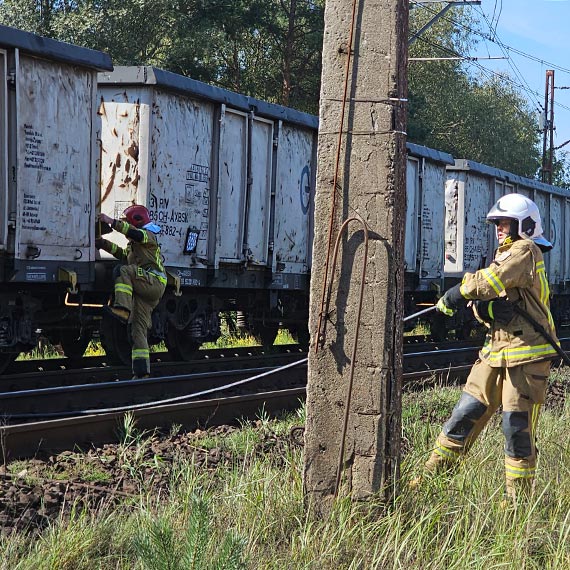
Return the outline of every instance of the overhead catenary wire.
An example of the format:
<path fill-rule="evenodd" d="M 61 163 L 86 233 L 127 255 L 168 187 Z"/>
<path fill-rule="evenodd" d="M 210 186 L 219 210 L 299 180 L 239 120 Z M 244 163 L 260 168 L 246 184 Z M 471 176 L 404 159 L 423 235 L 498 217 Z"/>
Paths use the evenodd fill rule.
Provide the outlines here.
<path fill-rule="evenodd" d="M 496 43 L 507 58 L 509 65 L 513 70 L 517 76 L 528 88 L 527 93 L 534 95 L 534 92 L 524 76 L 512 58 L 508 58 L 507 51 L 505 44 L 498 38 L 495 27 L 494 36 L 496 39 Z M 491 30 L 492 26 L 487 17 L 485 13 L 478 7 L 476 7 L 480 9 L 477 10 L 482 16 Z M 534 100 L 540 109 L 543 106 L 537 96 Z"/>
<path fill-rule="evenodd" d="M 528 53 L 524 51 L 504 43 L 496 35 L 496 23 L 494 33 L 492 28 L 484 14 L 482 14 L 490 28 L 490 34 L 485 33 L 472 27 L 467 25 L 446 13 L 441 19 L 499 46 L 503 52 L 508 51 L 541 64 L 543 66 L 566 73 L 570 73 L 570 68 L 564 67 Z M 492 74 L 497 77 L 512 84 L 527 93 L 530 98 L 536 105 L 539 112 L 544 111 L 544 107 L 541 101 L 544 94 L 531 88 L 522 74 L 514 62 L 509 63 L 514 72 L 525 84 L 517 83 L 507 76 L 503 74 L 497 73 L 482 66 L 473 61 L 467 61 L 467 64 L 474 65 L 480 70 L 488 76 Z M 556 101 L 557 108 L 566 111 L 570 111 L 570 107 L 558 101 Z M 427 11 L 431 13 L 437 13 L 434 9 L 427 6 L 421 6 Z M 499 12 L 497 18 L 497 24 L 502 12 L 502 0 L 499 6 Z M 422 5 L 416 0 L 409 1 L 419 6 Z"/>
<path fill-rule="evenodd" d="M 530 91 L 526 86 L 519 83 L 507 75 L 490 70 L 486 68 L 475 60 L 468 57 L 460 53 L 456 50 L 436 43 L 424 37 L 418 38 L 423 42 L 430 45 L 435 48 L 459 57 L 465 60 L 467 64 L 473 65 L 488 76 L 488 77 L 493 76 L 522 90 L 537 97 L 538 97 L 539 93 L 535 91 Z M 543 109 L 539 102 L 539 108 Z"/>
<path fill-rule="evenodd" d="M 495 76 L 500 79 L 517 87 L 522 87 L 521 85 L 507 76 L 497 73 L 487 69 L 476 61 L 472 62 L 468 60 L 468 64 L 474 65 L 489 77 L 491 76 Z M 440 45 L 427 39 L 428 38 L 418 38 L 423 42 L 443 51 L 456 55 L 461 55 L 456 51 L 452 49 L 445 46 Z M 528 115 L 528 111 L 523 110 L 518 106 L 513 104 L 514 108 L 520 113 L 524 115 Z"/>
<path fill-rule="evenodd" d="M 472 62 L 478 67 L 485 70 L 487 69 L 475 63 L 479 58 L 469 56 L 461 53 L 457 49 L 439 44 L 423 36 L 419 37 L 419 38 L 423 43 L 428 44 L 438 49 L 464 60 L 468 63 Z M 491 73 L 525 91 L 529 91 L 530 88 L 522 84 L 515 81 L 511 78 L 500 73 L 495 72 L 491 70 L 486 70 Z M 531 90 L 532 95 L 536 96 L 540 95 L 536 92 Z M 488 59 L 498 59 L 489 57 Z M 508 56 L 506 56 L 508 60 Z"/>
<path fill-rule="evenodd" d="M 493 76 L 501 80 L 526 91 L 525 87 L 507 75 L 503 74 L 487 69 L 476 61 L 469 61 L 467 57 L 467 64 L 476 66 L 479 70 L 489 77 Z M 462 55 L 455 50 L 436 43 L 424 37 L 419 37 L 421 41 L 430 45 L 433 47 L 452 54 L 460 56 Z M 569 111 L 570 111 L 570 107 L 561 103 L 557 102 L 557 106 Z M 517 107 L 520 113 L 527 113 L 518 107 Z M 540 95 L 537 91 L 532 91 L 536 96 Z M 542 109 L 542 104 L 540 108 Z"/>
<path fill-rule="evenodd" d="M 570 68 L 566 68 L 543 59 L 513 47 L 506 44 L 502 44 L 507 50 L 552 68 L 570 74 Z M 470 32 L 496 44 L 498 43 L 493 37 L 480 31 L 465 25 L 465 24 L 448 16 L 443 16 L 442 19 L 458 26 Z M 428 7 L 424 7 L 424 9 L 433 13 L 437 13 Z M 412 2 L 417 4 L 417 0 L 409 0 Z"/>

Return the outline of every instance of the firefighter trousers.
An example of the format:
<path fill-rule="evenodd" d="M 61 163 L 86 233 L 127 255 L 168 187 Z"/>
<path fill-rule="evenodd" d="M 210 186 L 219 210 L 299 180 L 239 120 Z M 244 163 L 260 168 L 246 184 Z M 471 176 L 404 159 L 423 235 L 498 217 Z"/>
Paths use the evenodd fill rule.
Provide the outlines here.
<path fill-rule="evenodd" d="M 502 403 L 502 428 L 505 439 L 505 469 L 507 494 L 513 499 L 522 494 L 530 494 L 533 486 L 536 466 L 536 429 L 540 408 L 544 401 L 550 368 L 549 360 L 528 363 L 508 368 L 494 368 L 479 359 L 473 366 L 461 396 L 452 413 L 438 437 L 431 455 L 426 465 L 426 469 L 431 472 L 436 472 L 450 467 L 469 450 L 491 417 Z"/>
<path fill-rule="evenodd" d="M 132 368 L 134 376 L 141 377 L 150 374 L 150 360 L 148 340 L 148 332 L 152 324 L 152 312 L 159 302 L 165 290 L 165 284 L 161 282 L 157 276 L 135 265 L 122 265 L 120 269 L 120 273 L 115 282 L 115 291 L 114 306 L 126 309 L 130 313 L 129 320 L 130 333 L 132 348 Z"/>

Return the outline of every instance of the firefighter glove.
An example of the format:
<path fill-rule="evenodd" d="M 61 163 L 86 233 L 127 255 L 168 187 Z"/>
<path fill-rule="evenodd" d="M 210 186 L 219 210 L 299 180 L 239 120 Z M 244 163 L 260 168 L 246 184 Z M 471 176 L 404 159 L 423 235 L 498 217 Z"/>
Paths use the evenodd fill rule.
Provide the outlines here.
<path fill-rule="evenodd" d="M 100 236 L 112 233 L 113 229 L 109 224 L 99 220 L 98 223 L 97 231 L 99 235 Z"/>
<path fill-rule="evenodd" d="M 97 238 L 95 241 L 95 247 L 98 249 L 104 249 L 106 241 L 105 239 L 101 238 Z"/>
<path fill-rule="evenodd" d="M 438 310 L 447 316 L 453 316 L 460 307 L 466 303 L 466 299 L 460 294 L 460 284 L 457 285 L 446 291 L 442 297 L 438 301 L 436 305 L 437 310 Z"/>
<path fill-rule="evenodd" d="M 502 298 L 500 298 L 487 301 L 476 301 L 476 309 L 479 316 L 482 320 L 490 324 L 494 322 L 498 324 L 506 325 L 512 320 L 514 313 L 513 304 L 507 300 Z"/>

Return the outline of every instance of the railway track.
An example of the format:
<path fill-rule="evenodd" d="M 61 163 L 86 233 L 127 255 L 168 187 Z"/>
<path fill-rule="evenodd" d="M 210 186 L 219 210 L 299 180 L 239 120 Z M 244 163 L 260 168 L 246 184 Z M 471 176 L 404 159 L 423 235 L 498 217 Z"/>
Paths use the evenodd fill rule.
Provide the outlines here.
<path fill-rule="evenodd" d="M 30 390 L 79 384 L 98 383 L 129 380 L 132 375 L 130 366 L 109 366 L 103 357 L 90 357 L 82 360 L 82 366 L 75 366 L 66 358 L 37 361 L 24 361 L 16 363 L 24 366 L 12 367 L 0 377 L 0 393 L 18 390 Z M 214 372 L 232 369 L 251 368 L 257 366 L 275 366 L 288 363 L 294 358 L 305 353 L 298 345 L 277 345 L 268 350 L 261 347 L 246 347 L 198 351 L 192 361 L 169 361 L 167 353 L 153 353 L 152 374 L 158 377 L 186 374 L 190 371 L 198 373 Z"/>
<path fill-rule="evenodd" d="M 4 416 L 6 425 L 0 427 L 0 442 L 4 458 L 26 457 L 58 450 L 95 445 L 116 440 L 126 412 L 131 412 L 141 430 L 168 429 L 175 424 L 187 429 L 234 422 L 240 418 L 255 418 L 261 409 L 268 413 L 297 408 L 305 396 L 306 370 L 306 354 L 296 348 L 288 347 L 278 354 L 234 354 L 233 358 L 221 357 L 213 369 L 181 373 L 179 365 L 196 370 L 197 363 L 166 363 L 157 378 L 119 381 L 115 379 L 91 381 L 83 370 L 83 383 L 0 392 L 0 411 Z M 449 382 L 463 380 L 474 362 L 479 347 L 462 345 L 453 349 L 449 346 L 418 345 L 413 349 L 406 349 L 404 357 L 404 382 L 410 385 L 415 381 L 439 378 Z M 66 371 L 62 374 L 51 374 L 55 378 L 72 374 L 76 378 L 77 371 Z M 101 374 L 114 376 L 118 371 L 102 368 Z M 562 339 L 563 348 L 570 351 L 570 339 Z M 211 367 L 213 359 L 203 359 Z"/>

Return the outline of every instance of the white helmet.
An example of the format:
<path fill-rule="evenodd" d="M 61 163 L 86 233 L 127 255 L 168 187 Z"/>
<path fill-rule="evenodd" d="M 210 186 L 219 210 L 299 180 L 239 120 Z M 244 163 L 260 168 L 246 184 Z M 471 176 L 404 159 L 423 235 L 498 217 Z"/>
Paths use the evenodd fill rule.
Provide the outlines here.
<path fill-rule="evenodd" d="M 521 238 L 533 240 L 539 245 L 552 248 L 552 244 L 542 236 L 543 231 L 540 214 L 537 205 L 529 198 L 521 194 L 515 193 L 511 193 L 500 198 L 491 209 L 487 215 L 487 221 L 491 223 L 499 219 L 506 218 L 510 218 L 517 221 L 517 227 L 516 232 Z"/>

